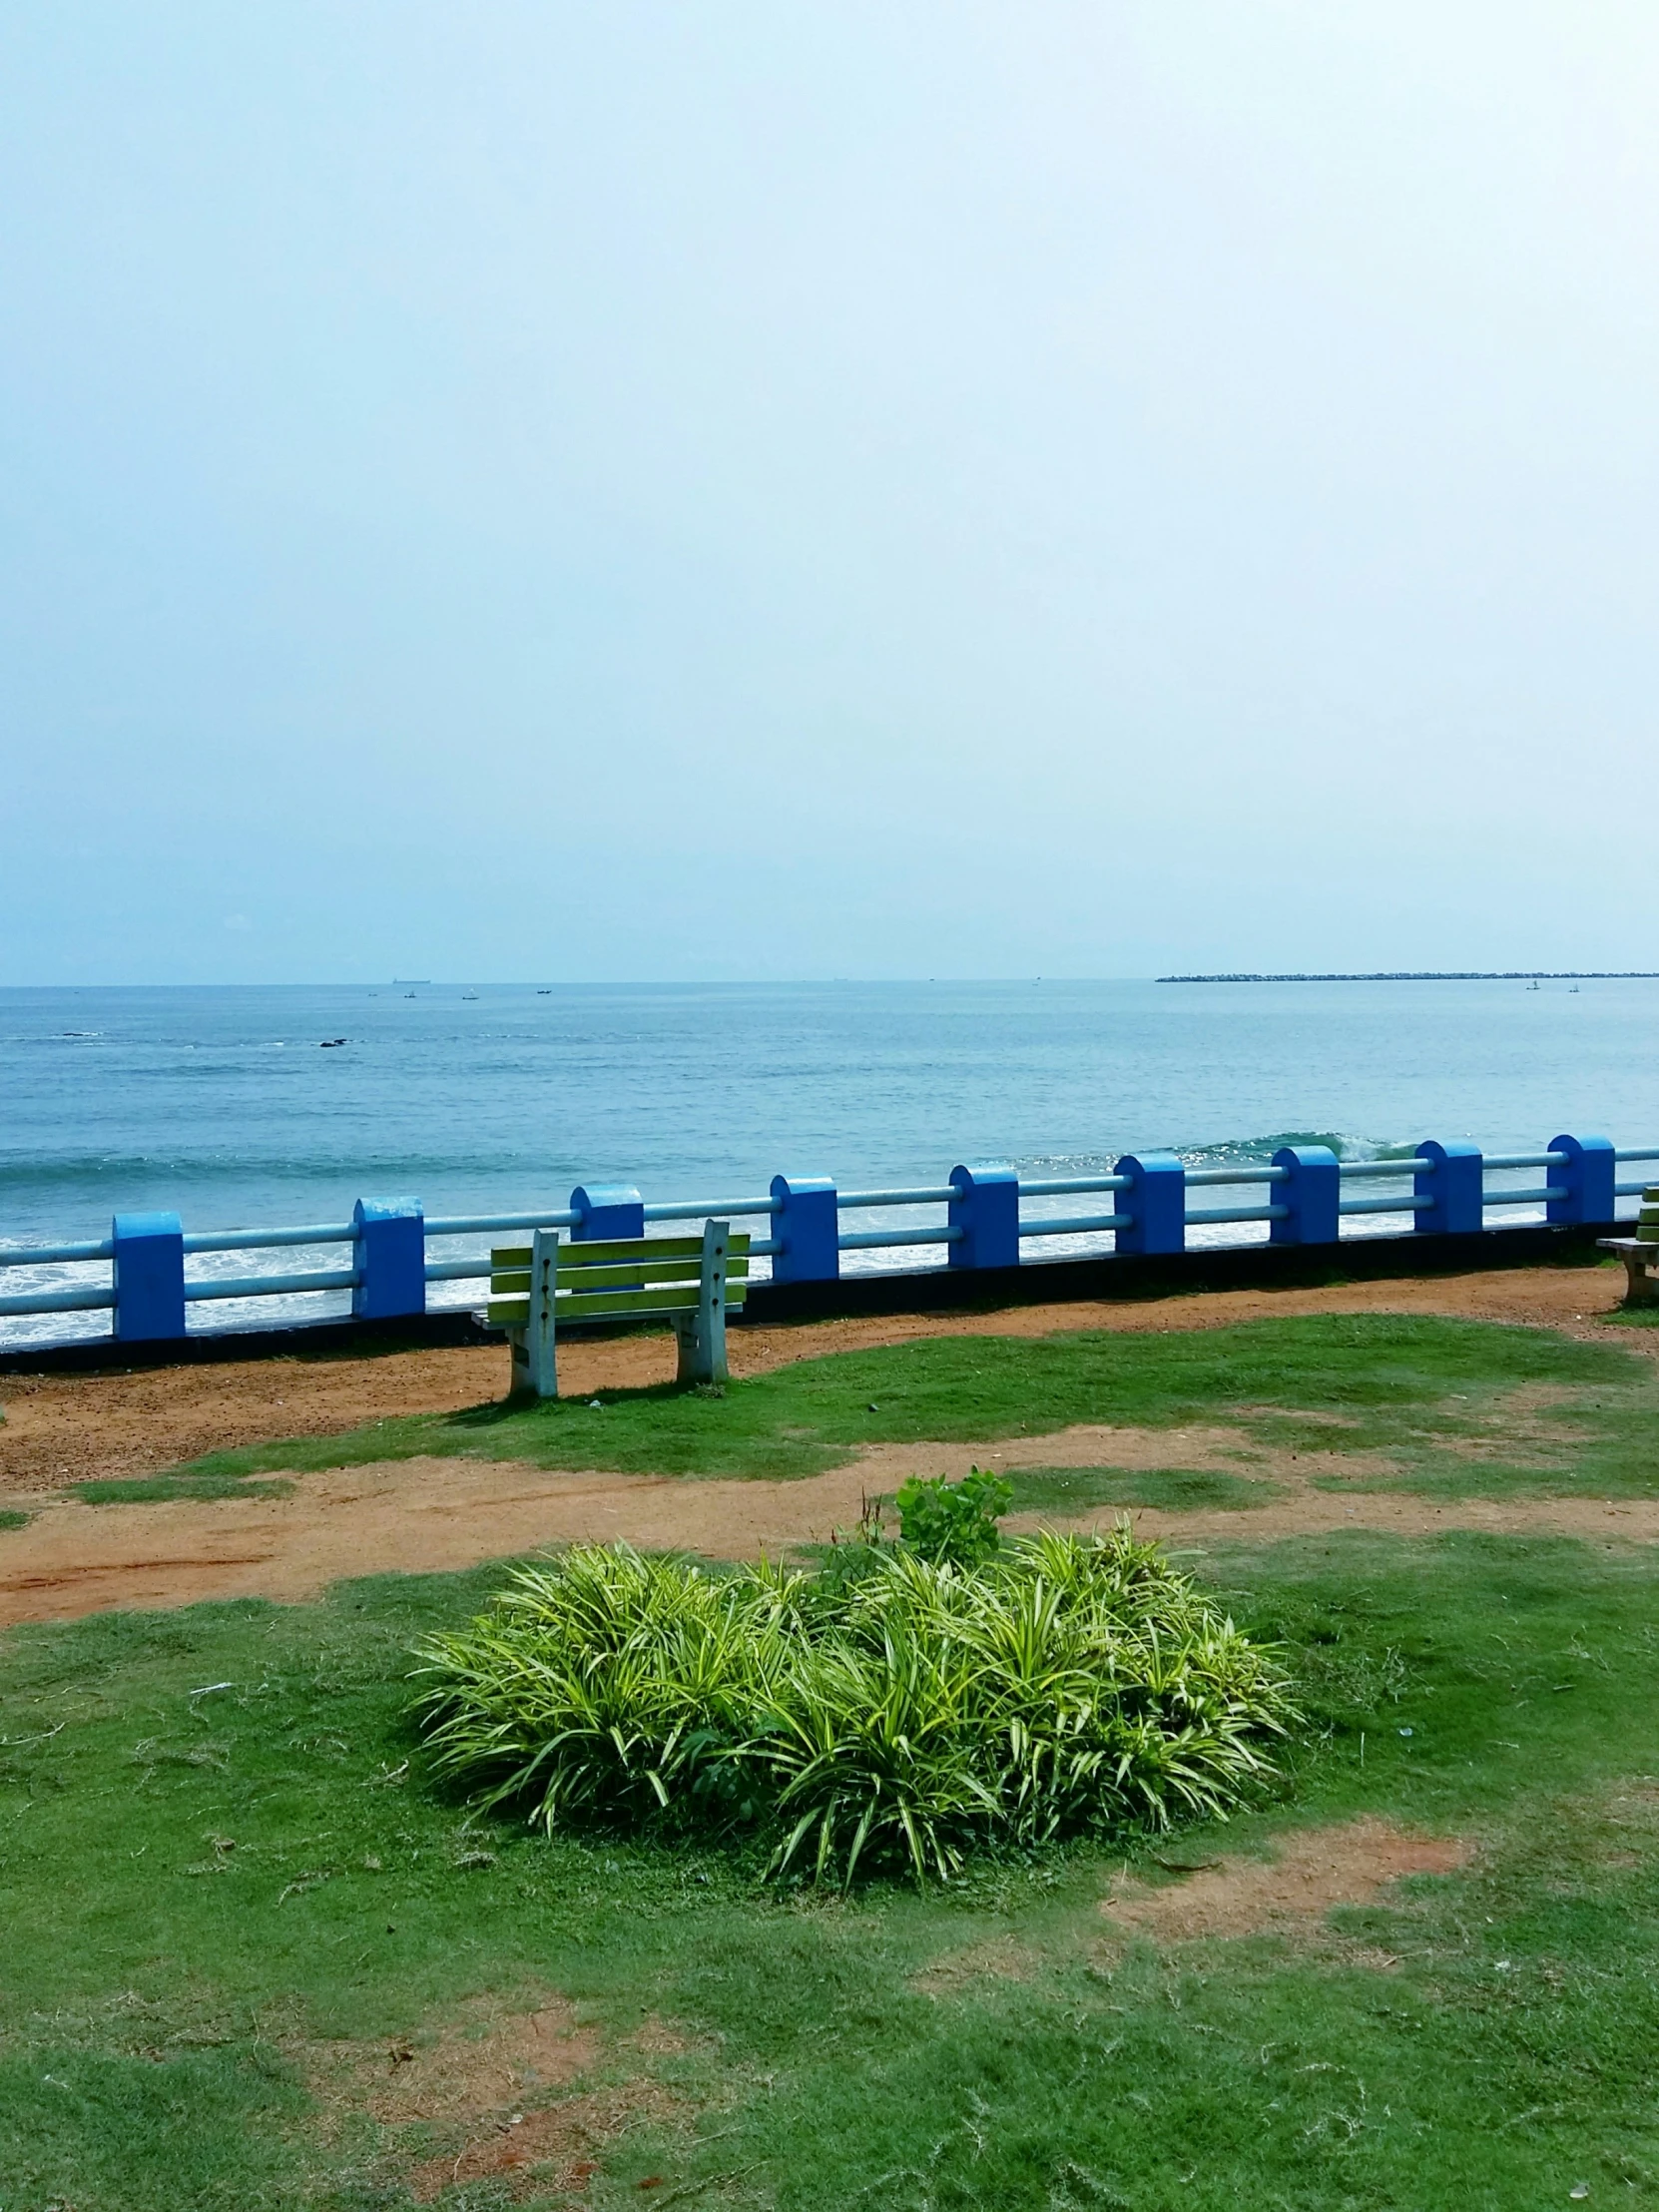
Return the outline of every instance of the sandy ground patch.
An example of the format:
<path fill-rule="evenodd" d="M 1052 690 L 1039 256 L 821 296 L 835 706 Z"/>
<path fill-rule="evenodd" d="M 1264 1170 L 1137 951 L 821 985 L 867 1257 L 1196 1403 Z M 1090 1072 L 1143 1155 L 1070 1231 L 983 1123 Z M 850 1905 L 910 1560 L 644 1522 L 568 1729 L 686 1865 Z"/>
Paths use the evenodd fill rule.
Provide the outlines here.
<path fill-rule="evenodd" d="M 512 2010 L 493 1999 L 476 1999 L 457 2008 L 435 2032 L 394 2040 L 367 2053 L 348 2045 L 330 2083 L 330 2101 L 349 2101 L 385 2125 L 476 2118 L 494 2111 L 511 2112 L 545 2091 L 568 2084 L 597 2063 L 602 2047 L 597 2031 L 578 2025 L 573 2007 L 559 1995 L 546 1992 L 527 2009 Z"/>
<path fill-rule="evenodd" d="M 1117 1926 L 1166 1941 L 1305 1930 L 1319 1924 L 1334 1907 L 1372 1904 L 1391 1884 L 1409 1875 L 1452 1873 L 1472 1857 L 1472 1846 L 1461 1839 L 1415 1834 L 1369 1815 L 1341 1825 L 1286 1834 L 1271 1862 L 1230 1858 L 1166 1886 L 1152 1887 L 1123 1877 L 1100 1909 Z"/>
<path fill-rule="evenodd" d="M 310 1357 L 85 1376 L 0 1376 L 0 1490 L 42 1491 L 81 1481 L 152 1472 L 213 1450 L 283 1436 L 337 1433 L 384 1416 L 453 1410 L 501 1395 L 506 1383 L 506 1350 L 465 1348 L 343 1358 Z M 1025 1306 L 989 1315 L 921 1314 L 782 1327 L 734 1328 L 730 1342 L 733 1372 L 748 1377 L 825 1353 L 968 1334 L 1036 1337 L 1062 1331 L 1183 1332 L 1275 1317 L 1348 1312 L 1431 1314 L 1553 1327 L 1575 1336 L 1602 1336 L 1599 1322 L 1617 1303 L 1624 1279 L 1619 1269 L 1541 1268 L 1301 1290 L 1206 1293 L 1148 1301 Z M 666 1333 L 597 1343 L 574 1340 L 560 1352 L 562 1383 L 573 1394 L 667 1382 L 674 1373 L 674 1340 Z M 1659 1354 L 1659 1336 L 1630 1331 L 1619 1336 L 1630 1349 Z"/>
<path fill-rule="evenodd" d="M 508 2115 L 471 2134 L 457 2154 L 447 2152 L 414 2165 L 407 2174 L 410 2191 L 417 2203 L 430 2203 L 456 2185 L 494 2179 L 504 2184 L 510 2201 L 518 2202 L 555 2192 L 582 2195 L 599 2168 L 596 2154 L 634 2125 L 646 2120 L 667 2123 L 686 2120 L 687 2107 L 656 2081 L 641 2079 L 566 2099 L 537 2111 Z M 652 2177 L 649 2186 L 660 2187 L 663 2177 Z"/>
<path fill-rule="evenodd" d="M 1043 1962 L 1039 1954 L 1020 1943 L 1010 1935 L 991 1936 L 962 1949 L 942 1955 L 911 1976 L 909 1985 L 918 1992 L 934 1997 L 954 1995 L 982 1980 L 1028 1981 L 1041 1971 Z"/>
<path fill-rule="evenodd" d="M 279 1359 L 81 1376 L 0 1376 L 0 1491 L 53 1489 L 84 1480 L 149 1474 L 212 1450 L 259 1442 L 276 1436 L 327 1434 L 398 1414 L 443 1412 L 486 1399 L 499 1389 L 505 1355 L 468 1347 L 339 1359 Z"/>
<path fill-rule="evenodd" d="M 509 2201 L 519 2202 L 556 2192 L 582 2195 L 599 2168 L 596 2155 L 631 2126 L 645 2120 L 668 2122 L 685 2118 L 685 2107 L 658 2083 L 645 2079 L 571 2098 L 538 2111 L 508 2116 L 473 2134 L 456 2154 L 445 2153 L 414 2165 L 407 2174 L 410 2191 L 417 2203 L 430 2203 L 458 2184 L 491 2180 L 504 2184 Z"/>
<path fill-rule="evenodd" d="M 333 1581 L 374 1572 L 448 1571 L 562 1542 L 627 1540 L 642 1548 L 685 1549 L 727 1558 L 777 1557 L 855 1525 L 865 1496 L 891 1490 L 904 1472 L 960 1474 L 972 1463 L 1008 1466 L 1101 1465 L 1127 1471 L 1235 1465 L 1242 1432 L 1221 1428 L 1150 1430 L 1088 1426 L 990 1444 L 923 1442 L 873 1447 L 847 1465 L 805 1480 L 697 1479 L 538 1469 L 520 1463 L 431 1457 L 302 1474 L 288 1495 L 97 1507 L 50 1496 L 25 1528 L 0 1534 L 0 1623 L 68 1618 L 102 1610 L 180 1606 L 209 1598 L 261 1596 L 289 1603 L 313 1597 Z M 1015 1514 L 1003 1525 L 1015 1533 L 1038 1527 L 1106 1528 L 1126 1509 L 1138 1533 L 1184 1546 L 1366 1528 L 1412 1536 L 1452 1529 L 1571 1535 L 1608 1544 L 1659 1541 L 1659 1501 L 1559 1498 L 1429 1500 L 1402 1492 L 1315 1489 L 1308 1478 L 1343 1467 L 1341 1454 L 1261 1453 L 1251 1471 L 1272 1475 L 1280 1489 L 1258 1508 L 1180 1511 L 1104 1504 L 1073 1515 Z M 1365 1455 L 1353 1455 L 1358 1472 L 1375 1472 Z"/>
<path fill-rule="evenodd" d="M 469 2001 L 447 2015 L 434 2030 L 366 2049 L 352 2044 L 309 2045 L 302 2055 L 312 2087 L 334 2121 L 358 2111 L 393 2129 L 424 2122 L 448 2139 L 440 2153 L 403 2161 L 404 2177 L 416 2202 L 429 2203 L 456 2184 L 493 2178 L 513 2201 L 554 2190 L 582 2190 L 598 2169 L 596 2154 L 638 2120 L 681 2117 L 681 2100 L 648 2076 L 579 2094 L 558 2094 L 604 2058 L 604 2042 L 596 2030 L 578 2024 L 573 2007 L 557 1993 L 544 1992 L 517 2010 L 490 1996 Z"/>

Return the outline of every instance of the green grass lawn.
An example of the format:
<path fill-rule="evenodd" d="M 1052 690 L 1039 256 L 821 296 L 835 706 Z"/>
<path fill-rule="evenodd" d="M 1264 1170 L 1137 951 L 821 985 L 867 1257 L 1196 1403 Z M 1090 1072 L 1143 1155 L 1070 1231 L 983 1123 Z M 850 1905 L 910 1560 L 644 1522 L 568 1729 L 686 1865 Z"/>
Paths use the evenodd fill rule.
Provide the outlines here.
<path fill-rule="evenodd" d="M 495 1574 L 358 1582 L 306 1608 L 240 1603 L 10 1632 L 0 1648 L 0 2202 L 11 2212 L 405 2206 L 419 2162 L 457 2147 L 442 2123 L 384 2126 L 316 2095 L 356 2050 L 370 2066 L 485 1993 L 564 1992 L 601 2031 L 597 2084 L 651 2074 L 673 2101 L 597 2150 L 580 2201 L 777 2207 L 1037 2208 L 1512 2208 L 1659 2197 L 1659 1746 L 1657 1566 L 1648 1555 L 1539 1540 L 1447 1537 L 1408 1544 L 1352 1534 L 1254 1551 L 1238 1543 L 1193 1562 L 1249 1627 L 1284 1641 L 1309 1720 L 1279 1802 L 1240 1824 L 1158 1846 L 1164 1861 L 1267 1849 L 1276 1830 L 1369 1812 L 1477 1840 L 1472 1865 L 1350 1914 L 1314 1948 L 1263 1936 L 1173 1948 L 1110 1939 L 1098 1909 L 1113 1863 L 1098 1847 L 986 1865 L 947 1895 L 876 1882 L 850 1896 L 769 1891 L 745 1854 L 593 1838 L 539 1840 L 434 1794 L 404 1717 L 408 1641 L 474 1610 Z M 460 2184 L 441 2201 L 476 2212 L 510 2201 L 503 2180 Z M 628 2040 L 651 2017 L 677 2023 L 683 2047 L 642 2055 Z M 1020 1979 L 970 1969 L 987 1944 L 1021 1959 Z"/>
<path fill-rule="evenodd" d="M 1165 1510 L 1250 1510 L 1284 1494 L 1283 1486 L 1263 1479 L 1249 1479 L 1218 1470 L 1191 1469 L 1119 1470 L 1106 1466 L 1009 1469 L 1007 1476 L 1013 1491 L 1010 1513 L 1046 1513 L 1060 1518 L 1080 1516 L 1103 1505 L 1141 1506 Z"/>
<path fill-rule="evenodd" d="M 228 1494 L 250 1478 L 428 1453 L 519 1459 L 540 1465 L 697 1475 L 805 1476 L 847 1460 L 860 1445 L 914 1439 L 987 1441 L 1050 1433 L 1081 1421 L 1161 1426 L 1224 1421 L 1246 1432 L 1239 1473 L 1249 1475 L 1249 1450 L 1387 1453 L 1394 1467 L 1380 1479 L 1441 1496 L 1569 1489 L 1606 1497 L 1653 1494 L 1659 1479 L 1659 1363 L 1621 1343 L 1581 1344 L 1547 1331 L 1432 1318 L 1331 1315 L 1177 1335 L 1076 1333 L 1035 1340 L 956 1337 L 806 1361 L 713 1394 L 665 1388 L 604 1393 L 602 1401 L 496 1402 L 450 1415 L 388 1419 L 342 1435 L 281 1440 L 218 1453 L 153 1477 L 82 1485 L 79 1494 L 95 1503 Z"/>
<path fill-rule="evenodd" d="M 1659 1560 L 1555 1539 L 1343 1535 L 1253 1547 L 1249 1506 L 1275 1490 L 1259 1460 L 1286 1451 L 1384 1454 L 1387 1482 L 1438 1492 L 1655 1494 L 1659 1370 L 1626 1339 L 1598 1346 L 1492 1325 L 1372 1316 L 1266 1323 L 1196 1335 L 954 1339 L 807 1362 L 712 1396 L 653 1390 L 407 1421 L 230 1453 L 83 1495 L 215 1497 L 323 1465 L 435 1451 L 627 1470 L 797 1476 L 846 1459 L 860 1442 L 1041 1436 L 1076 1422 L 1239 1425 L 1238 1470 L 1017 1469 L 1013 1510 L 1076 1511 L 1107 1501 L 1240 1509 L 1230 1539 L 1188 1560 L 1250 1630 L 1282 1642 L 1307 1721 L 1275 1800 L 1224 1832 L 1198 1830 L 1130 1852 L 1147 1878 L 1364 1812 L 1474 1842 L 1470 1865 L 1333 1918 L 1316 1942 L 1263 1935 L 1164 1947 L 1113 1936 L 1099 1908 L 1119 1860 L 1097 1845 L 974 1865 L 960 1886 L 925 1894 L 884 1879 L 844 1896 L 767 1886 L 758 1854 L 588 1835 L 541 1840 L 435 1790 L 407 1720 L 409 1644 L 474 1612 L 501 1572 L 356 1582 L 304 1608 L 239 1603 L 9 1632 L 0 1645 L 0 2196 L 2 2212 L 388 2211 L 431 2196 L 481 2122 L 374 2118 L 368 2084 L 486 1997 L 527 2008 L 560 1991 L 596 2032 L 589 2072 L 568 2090 L 603 2115 L 577 2196 L 541 2197 L 523 2176 L 460 2181 L 435 2197 L 451 2212 L 494 2212 L 512 2202 L 1022 2212 L 1509 2208 L 1659 2200 Z"/>

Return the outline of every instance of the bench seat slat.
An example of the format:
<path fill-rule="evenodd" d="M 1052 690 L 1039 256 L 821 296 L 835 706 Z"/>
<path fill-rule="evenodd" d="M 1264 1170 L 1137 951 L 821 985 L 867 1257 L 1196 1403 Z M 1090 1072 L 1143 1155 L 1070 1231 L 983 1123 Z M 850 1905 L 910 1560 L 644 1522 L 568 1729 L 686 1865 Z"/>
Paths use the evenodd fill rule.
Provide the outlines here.
<path fill-rule="evenodd" d="M 558 1263 L 562 1271 L 567 1266 L 609 1265 L 639 1261 L 643 1255 L 647 1260 L 677 1260 L 691 1258 L 701 1261 L 703 1245 L 700 1238 L 671 1238 L 561 1243 Z M 751 1241 L 750 1233 L 745 1232 L 729 1236 L 728 1249 L 731 1254 L 747 1254 Z"/>
<path fill-rule="evenodd" d="M 560 1247 L 560 1268 L 605 1268 L 625 1259 L 637 1259 L 643 1251 L 647 1259 L 701 1259 L 704 1255 L 704 1240 L 699 1237 L 628 1237 L 605 1243 L 563 1243 Z M 531 1253 L 529 1246 L 493 1246 L 489 1259 L 490 1268 L 529 1268 Z M 735 1254 L 748 1251 L 751 1242 L 749 1230 L 741 1230 L 727 1240 L 725 1249 Z"/>
<path fill-rule="evenodd" d="M 612 1270 L 594 1271 L 594 1280 L 580 1274 L 573 1280 L 561 1275 L 556 1286 L 561 1306 L 567 1296 L 618 1290 L 673 1289 L 700 1285 L 699 1274 L 659 1276 L 653 1269 L 647 1281 L 641 1281 L 643 1270 L 622 1266 Z M 532 1290 L 527 1273 L 520 1271 L 490 1278 L 489 1291 L 491 1298 L 527 1298 Z M 728 1276 L 727 1303 L 742 1297 L 747 1287 L 747 1277 Z"/>
<path fill-rule="evenodd" d="M 650 1263 L 701 1263 L 701 1242 L 681 1239 L 655 1239 L 588 1243 L 561 1243 L 557 1262 L 561 1271 L 625 1263 L 640 1265 L 642 1257 Z M 491 1270 L 530 1270 L 533 1257 L 530 1247 L 492 1248 Z"/>
<path fill-rule="evenodd" d="M 599 1240 L 588 1242 L 571 1240 L 560 1244 L 559 1265 L 608 1265 L 638 1259 L 642 1253 L 653 1252 L 662 1258 L 678 1260 L 701 1257 L 701 1239 L 677 1238 L 657 1239 Z"/>
<path fill-rule="evenodd" d="M 697 1310 L 700 1295 L 698 1285 L 688 1287 L 640 1291 L 621 1290 L 575 1294 L 559 1300 L 555 1312 L 557 1325 L 564 1326 L 578 1321 L 677 1313 Z"/>
<path fill-rule="evenodd" d="M 701 1281 L 701 1269 L 686 1263 L 665 1266 L 625 1263 L 610 1267 L 557 1272 L 558 1294 L 590 1290 L 633 1289 L 654 1286 L 677 1286 Z M 527 1296 L 532 1288 L 530 1270 L 496 1270 L 489 1279 L 490 1295 L 498 1297 Z M 728 1270 L 729 1295 L 731 1286 L 748 1281 L 748 1261 Z"/>
<path fill-rule="evenodd" d="M 640 1318 L 696 1310 L 701 1288 L 695 1284 L 681 1288 L 574 1293 L 558 1296 L 555 1311 L 555 1326 L 565 1326 L 584 1320 L 594 1321 L 609 1317 Z M 526 1297 L 491 1300 L 486 1311 L 486 1324 L 493 1329 L 527 1327 L 530 1319 L 530 1299 Z M 729 1286 L 728 1311 L 740 1310 L 745 1302 L 744 1286 Z"/>
<path fill-rule="evenodd" d="M 621 1288 L 630 1289 L 653 1285 L 676 1286 L 700 1280 L 700 1264 L 691 1260 L 661 1262 L 652 1260 L 570 1268 L 560 1265 L 556 1273 L 559 1292 Z"/>
<path fill-rule="evenodd" d="M 701 1262 L 688 1261 L 662 1263 L 652 1258 L 646 1261 L 635 1260 L 597 1267 L 557 1268 L 557 1283 L 560 1292 L 696 1283 L 701 1280 Z M 728 1281 L 747 1277 L 748 1261 L 745 1257 L 727 1268 Z"/>
<path fill-rule="evenodd" d="M 555 1309 L 555 1325 L 560 1328 L 576 1320 L 601 1318 L 606 1315 L 645 1316 L 695 1310 L 700 1300 L 700 1285 L 656 1289 L 628 1289 L 560 1294 Z M 741 1287 L 730 1287 L 727 1303 L 728 1311 L 742 1307 L 745 1295 Z"/>
<path fill-rule="evenodd" d="M 660 1267 L 674 1269 L 676 1276 L 685 1265 L 701 1269 L 702 1240 L 675 1238 L 560 1244 L 557 1266 L 560 1278 L 601 1268 L 624 1266 L 651 1274 Z M 527 1276 L 532 1264 L 532 1248 L 519 1246 L 491 1249 L 491 1274 L 523 1273 Z M 730 1237 L 728 1245 L 729 1272 L 748 1271 L 751 1236 L 746 1232 Z"/>

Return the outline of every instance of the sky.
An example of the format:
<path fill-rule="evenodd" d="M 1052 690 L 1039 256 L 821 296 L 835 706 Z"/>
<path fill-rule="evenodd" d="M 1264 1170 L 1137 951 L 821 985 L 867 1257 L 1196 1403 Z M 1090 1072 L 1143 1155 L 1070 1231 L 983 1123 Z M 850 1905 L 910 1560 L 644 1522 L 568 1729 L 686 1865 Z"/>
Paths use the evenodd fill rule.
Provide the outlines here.
<path fill-rule="evenodd" d="M 1646 4 L 1144 0 L 789 0 L 431 5 L 428 0 L 18 0 L 0 28 L 0 983 L 1148 975 L 1187 969 L 1659 968 L 1659 904 L 1620 857 L 1651 867 L 1659 710 L 1659 12 Z"/>

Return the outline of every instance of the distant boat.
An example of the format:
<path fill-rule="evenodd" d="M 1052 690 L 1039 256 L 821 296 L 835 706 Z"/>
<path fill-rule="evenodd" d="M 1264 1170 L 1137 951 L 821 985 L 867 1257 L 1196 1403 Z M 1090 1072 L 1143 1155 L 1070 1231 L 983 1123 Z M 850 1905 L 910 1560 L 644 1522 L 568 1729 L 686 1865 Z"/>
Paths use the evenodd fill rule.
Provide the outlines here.
<path fill-rule="evenodd" d="M 463 1002 L 475 1002 L 479 999 L 479 994 L 475 992 L 462 993 Z"/>
<path fill-rule="evenodd" d="M 535 995 L 552 995 L 551 987 L 538 987 Z"/>
<path fill-rule="evenodd" d="M 1532 991 L 1537 991 L 1540 987 L 1539 983 L 1535 978 L 1528 983 L 1527 988 Z"/>
<path fill-rule="evenodd" d="M 329 1049 L 344 1046 L 348 1041 L 344 1036 L 331 1039 L 319 1041 L 319 1049 Z"/>
<path fill-rule="evenodd" d="M 411 990 L 404 993 L 405 999 L 415 999 L 416 993 Z"/>

